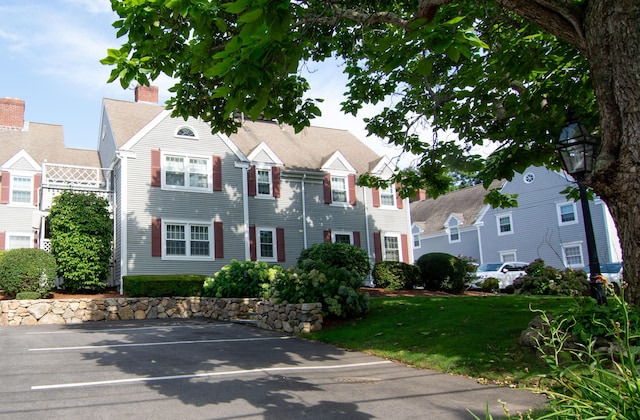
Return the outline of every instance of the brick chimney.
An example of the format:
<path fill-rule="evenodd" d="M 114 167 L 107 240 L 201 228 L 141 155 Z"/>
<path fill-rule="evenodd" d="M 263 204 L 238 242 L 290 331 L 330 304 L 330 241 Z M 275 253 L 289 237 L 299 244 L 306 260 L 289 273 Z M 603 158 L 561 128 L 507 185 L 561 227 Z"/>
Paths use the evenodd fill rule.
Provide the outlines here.
<path fill-rule="evenodd" d="M 17 98 L 0 98 L 0 127 L 4 128 L 21 129 L 24 127 L 24 120 L 25 102 Z"/>
<path fill-rule="evenodd" d="M 426 191 L 422 189 L 415 191 L 415 195 L 411 201 L 421 201 L 426 200 Z"/>
<path fill-rule="evenodd" d="M 158 86 L 150 86 L 138 85 L 135 89 L 135 102 L 141 102 L 158 103 Z"/>

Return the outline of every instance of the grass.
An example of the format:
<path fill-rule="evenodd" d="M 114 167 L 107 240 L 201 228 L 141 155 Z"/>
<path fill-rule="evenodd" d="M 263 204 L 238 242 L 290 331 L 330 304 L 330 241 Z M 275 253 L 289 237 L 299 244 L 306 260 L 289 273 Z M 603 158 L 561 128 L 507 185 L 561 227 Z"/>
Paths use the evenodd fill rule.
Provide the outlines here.
<path fill-rule="evenodd" d="M 513 295 L 494 296 L 408 297 L 376 298 L 370 299 L 370 311 L 365 317 L 346 321 L 308 335 L 312 339 L 333 344 L 342 348 L 359 351 L 394 360 L 419 368 L 425 368 L 477 378 L 481 381 L 522 386 L 539 386 L 538 374 L 548 373 L 547 365 L 540 361 L 531 350 L 521 348 L 518 344 L 520 334 L 535 316 L 531 309 L 542 309 L 551 313 L 569 306 L 573 299 L 564 297 L 536 297 Z"/>

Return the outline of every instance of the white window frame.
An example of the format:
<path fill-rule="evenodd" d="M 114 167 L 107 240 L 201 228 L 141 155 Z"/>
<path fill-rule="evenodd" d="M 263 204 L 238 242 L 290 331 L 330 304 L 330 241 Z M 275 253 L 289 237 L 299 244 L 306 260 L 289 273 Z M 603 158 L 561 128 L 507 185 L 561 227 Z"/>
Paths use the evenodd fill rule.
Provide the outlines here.
<path fill-rule="evenodd" d="M 565 267 L 572 268 L 582 268 L 585 266 L 584 261 L 584 255 L 582 247 L 582 242 L 573 242 L 561 244 L 562 252 L 562 256 Z M 576 247 L 579 251 L 580 261 L 572 264 L 569 263 L 567 255 L 567 249 L 575 249 Z"/>
<path fill-rule="evenodd" d="M 501 262 L 515 262 L 517 261 L 517 257 L 516 250 L 506 250 L 502 251 L 499 251 L 500 259 Z"/>
<path fill-rule="evenodd" d="M 271 262 L 277 262 L 277 239 L 276 228 L 266 227 L 256 227 L 256 255 L 258 261 Z M 262 243 L 261 232 L 270 232 L 272 236 L 272 246 L 273 256 L 262 256 Z"/>
<path fill-rule="evenodd" d="M 257 198 L 273 198 L 273 180 L 272 167 L 265 165 L 256 165 L 255 182 L 256 183 L 255 188 Z M 264 193 L 260 192 L 260 178 L 259 173 L 260 171 L 267 172 L 267 176 L 269 191 L 268 193 Z"/>
<path fill-rule="evenodd" d="M 401 262 L 402 260 L 402 249 L 401 238 L 400 234 L 390 233 L 386 233 L 381 237 L 382 245 L 381 243 L 382 248 L 383 260 L 386 261 L 395 261 L 397 260 L 392 260 L 387 258 L 387 251 L 394 251 L 393 249 L 387 250 L 387 246 L 386 241 L 387 238 L 396 238 L 398 247 L 397 249 L 398 257 L 397 261 Z"/>
<path fill-rule="evenodd" d="M 349 192 L 349 181 L 347 175 L 331 173 L 331 204 L 338 206 L 348 206 L 350 201 Z M 344 192 L 345 200 L 336 200 L 334 192 Z M 344 190 L 336 188 L 337 183 L 334 181 L 339 179 L 344 182 Z"/>
<path fill-rule="evenodd" d="M 195 260 L 202 261 L 209 261 L 214 259 L 214 243 L 214 224 L 210 221 L 196 221 L 174 220 L 168 220 L 162 219 L 162 260 L 187 260 L 191 261 Z M 167 254 L 167 225 L 185 226 L 185 255 L 179 255 Z M 191 255 L 191 226 L 205 226 L 208 230 L 208 235 L 209 251 L 208 255 Z"/>
<path fill-rule="evenodd" d="M 16 247 L 12 246 L 11 242 L 11 238 L 24 237 L 28 239 L 29 246 L 25 248 L 34 248 L 34 237 L 33 232 L 6 232 L 5 239 L 5 250 L 14 249 L 18 249 L 22 247 Z"/>
<path fill-rule="evenodd" d="M 33 194 L 34 180 L 33 173 L 25 172 L 17 172 L 11 171 L 9 177 L 10 175 L 10 181 L 9 204 L 13 206 L 22 207 L 33 207 Z M 29 185 L 28 191 L 21 189 L 16 189 L 16 178 L 25 178 L 30 180 Z M 28 202 L 14 201 L 14 192 L 29 192 L 29 198 Z"/>
<path fill-rule="evenodd" d="M 573 202 L 564 202 L 562 203 L 557 203 L 556 205 L 558 221 L 558 226 L 563 226 L 577 224 L 578 222 L 578 217 L 576 204 Z M 573 210 L 574 220 L 568 221 L 562 221 L 562 208 L 567 206 L 571 206 Z"/>
<path fill-rule="evenodd" d="M 353 236 L 353 232 L 347 231 L 332 231 L 331 234 L 331 241 L 336 244 L 336 236 L 339 235 L 344 236 L 348 236 L 349 238 L 349 244 L 353 245 L 354 243 Z"/>
<path fill-rule="evenodd" d="M 382 208 L 395 209 L 397 205 L 396 200 L 396 192 L 394 183 L 388 183 L 386 189 L 382 189 L 382 188 L 378 190 L 380 195 L 380 207 Z M 384 203 L 385 199 L 391 203 Z"/>
<path fill-rule="evenodd" d="M 173 153 L 168 151 L 166 152 L 162 152 L 161 159 L 161 188 L 168 190 L 178 190 L 194 192 L 212 193 L 212 165 L 213 165 L 211 156 L 208 156 L 195 154 Z M 195 159 L 204 160 L 206 164 L 206 173 L 207 185 L 204 187 L 188 186 L 190 172 L 188 163 L 189 159 Z M 183 158 L 184 180 L 184 185 L 168 185 L 166 182 L 167 171 L 168 167 L 167 162 L 167 157 Z"/>
<path fill-rule="evenodd" d="M 421 244 L 420 243 L 420 234 L 418 233 L 412 235 L 413 237 L 413 245 L 414 249 L 419 248 L 420 248 Z"/>
<path fill-rule="evenodd" d="M 496 222 L 497 232 L 498 236 L 502 236 L 509 235 L 514 233 L 513 218 L 511 213 L 502 213 L 496 215 Z M 501 225 L 500 220 L 503 218 L 508 218 L 509 222 L 510 230 L 505 232 L 501 232 Z"/>

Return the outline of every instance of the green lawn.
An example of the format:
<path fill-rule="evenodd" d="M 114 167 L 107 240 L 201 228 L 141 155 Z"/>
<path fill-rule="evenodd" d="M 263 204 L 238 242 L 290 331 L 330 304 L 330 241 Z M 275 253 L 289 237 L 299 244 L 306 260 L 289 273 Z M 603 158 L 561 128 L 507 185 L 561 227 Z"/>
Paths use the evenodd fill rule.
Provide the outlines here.
<path fill-rule="evenodd" d="M 344 322 L 309 335 L 313 339 L 333 344 L 342 348 L 360 351 L 395 360 L 420 368 L 427 368 L 453 373 L 504 384 L 537 386 L 539 374 L 547 372 L 545 365 L 537 360 L 533 352 L 518 347 L 518 337 L 535 315 L 530 308 L 552 312 L 569 306 L 574 300 L 564 297 L 535 297 L 515 295 L 493 296 L 409 297 L 387 298 L 371 298 L 370 311 L 365 317 Z"/>

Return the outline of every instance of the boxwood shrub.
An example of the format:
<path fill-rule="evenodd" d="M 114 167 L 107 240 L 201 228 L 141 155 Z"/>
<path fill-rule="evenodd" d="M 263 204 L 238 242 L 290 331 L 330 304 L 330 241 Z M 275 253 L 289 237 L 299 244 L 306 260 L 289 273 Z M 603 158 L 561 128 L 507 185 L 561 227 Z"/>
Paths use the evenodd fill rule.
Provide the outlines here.
<path fill-rule="evenodd" d="M 203 296 L 232 298 L 239 297 L 262 298 L 268 293 L 270 283 L 284 275 L 284 270 L 281 266 L 275 265 L 270 265 L 265 262 L 245 261 L 241 262 L 234 259 L 211 277 L 205 280 Z"/>
<path fill-rule="evenodd" d="M 383 261 L 375 263 L 373 270 L 373 277 L 376 287 L 392 290 L 403 290 L 410 289 L 420 282 L 420 272 L 417 266 L 401 262 L 393 261 Z"/>
<path fill-rule="evenodd" d="M 179 296 L 183 297 L 196 296 L 202 296 L 203 292 L 203 285 L 207 276 L 198 274 L 171 274 L 167 275 L 147 275 L 123 276 L 123 290 L 126 295 L 133 297 L 166 297 Z"/>
<path fill-rule="evenodd" d="M 466 262 L 455 256 L 445 253 L 429 253 L 421 256 L 415 263 L 419 267 L 421 275 L 421 282 L 425 289 L 433 291 L 442 291 L 454 294 L 461 294 L 464 290 L 465 286 L 466 268 Z"/>
<path fill-rule="evenodd" d="M 18 293 L 23 292 L 36 292 L 45 297 L 55 285 L 55 281 L 57 266 L 54 257 L 44 250 L 32 248 L 19 248 L 5 251 L 0 259 L 0 287 L 7 295 L 14 296 Z"/>
<path fill-rule="evenodd" d="M 365 250 L 353 245 L 342 243 L 325 242 L 312 245 L 302 251 L 297 261 L 298 267 L 302 264 L 309 265 L 308 260 L 316 262 L 320 262 L 324 265 L 331 267 L 341 267 L 359 273 L 363 280 L 371 273 L 371 266 L 368 254 Z"/>

